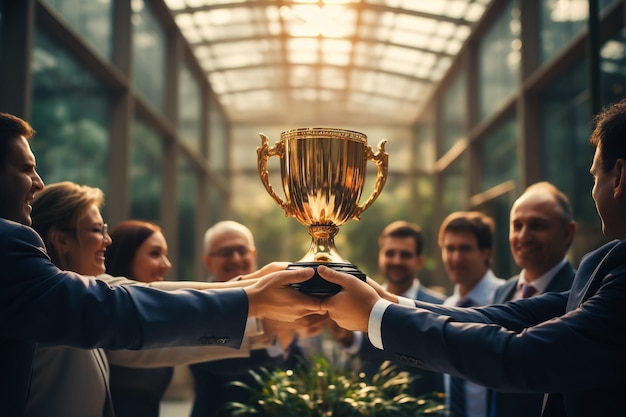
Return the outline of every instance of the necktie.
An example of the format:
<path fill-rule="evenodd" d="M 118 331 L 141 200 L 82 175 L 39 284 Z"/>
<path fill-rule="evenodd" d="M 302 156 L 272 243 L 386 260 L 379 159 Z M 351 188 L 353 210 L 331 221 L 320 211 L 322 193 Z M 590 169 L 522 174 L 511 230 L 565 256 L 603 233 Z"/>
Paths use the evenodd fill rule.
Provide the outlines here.
<path fill-rule="evenodd" d="M 465 380 L 456 376 L 450 376 L 450 395 L 449 404 L 451 417 L 466 417 L 466 405 L 465 384 Z M 473 300 L 467 298 L 457 301 L 457 307 L 470 307 L 474 305 Z"/>
<path fill-rule="evenodd" d="M 533 296 L 537 291 L 537 290 L 534 286 L 529 284 L 525 284 L 523 287 L 522 292 L 522 298 L 528 298 Z"/>

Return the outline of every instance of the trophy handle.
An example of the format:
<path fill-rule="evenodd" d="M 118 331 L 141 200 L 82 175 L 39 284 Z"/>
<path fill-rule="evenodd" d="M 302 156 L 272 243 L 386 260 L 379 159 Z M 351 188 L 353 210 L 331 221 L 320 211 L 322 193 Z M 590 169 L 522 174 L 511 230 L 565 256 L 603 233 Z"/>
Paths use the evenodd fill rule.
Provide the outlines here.
<path fill-rule="evenodd" d="M 263 144 L 257 148 L 257 161 L 260 178 L 265 188 L 269 194 L 276 202 L 280 207 L 288 213 L 290 212 L 290 203 L 284 201 L 279 197 L 270 183 L 269 178 L 269 173 L 267 163 L 270 157 L 275 156 L 279 158 L 284 158 L 285 152 L 284 142 L 281 141 L 276 143 L 272 148 L 269 144 L 269 139 L 264 133 L 259 133 Z"/>
<path fill-rule="evenodd" d="M 367 144 L 365 149 L 367 160 L 375 162 L 378 168 L 377 177 L 373 192 L 368 199 L 363 205 L 356 205 L 354 213 L 354 219 L 359 220 L 360 216 L 376 199 L 380 194 L 386 182 L 388 173 L 388 155 L 385 151 L 385 145 L 388 140 L 381 140 L 377 147 L 377 151 L 374 155 L 372 148 Z"/>

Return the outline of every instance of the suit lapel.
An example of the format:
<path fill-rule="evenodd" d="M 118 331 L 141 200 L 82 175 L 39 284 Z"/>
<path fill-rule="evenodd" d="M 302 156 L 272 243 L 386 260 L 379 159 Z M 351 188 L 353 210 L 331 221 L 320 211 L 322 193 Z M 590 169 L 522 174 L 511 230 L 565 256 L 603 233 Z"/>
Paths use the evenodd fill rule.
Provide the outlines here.
<path fill-rule="evenodd" d="M 606 273 L 613 267 L 612 260 L 615 258 L 619 259 L 619 255 L 626 247 L 626 243 L 619 245 L 624 241 L 613 241 L 603 246 L 583 259 L 575 277 L 570 294 L 566 310 L 570 311 L 575 309 L 579 306 L 591 295 L 597 291 Z"/>

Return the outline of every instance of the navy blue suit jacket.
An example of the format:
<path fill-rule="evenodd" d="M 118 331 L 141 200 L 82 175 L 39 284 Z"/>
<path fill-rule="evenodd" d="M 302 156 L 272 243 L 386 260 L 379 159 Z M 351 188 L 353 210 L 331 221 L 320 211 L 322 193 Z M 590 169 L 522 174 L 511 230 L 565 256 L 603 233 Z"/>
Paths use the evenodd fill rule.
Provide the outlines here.
<path fill-rule="evenodd" d="M 543 417 L 565 415 L 569 417 L 608 416 L 623 416 L 623 394 L 626 390 L 626 337 L 626 244 L 625 240 L 611 242 L 582 258 L 570 292 L 548 293 L 536 297 L 483 307 L 461 309 L 416 302 L 417 310 L 393 304 L 387 308 L 382 319 L 381 335 L 385 350 L 396 355 L 399 361 L 432 370 L 458 375 L 482 385 L 503 391 L 533 393 L 562 394 L 561 407 L 566 414 L 561 414 L 555 409 L 549 408 Z"/>
<path fill-rule="evenodd" d="M 88 349 L 99 347 L 114 349 L 216 344 L 238 348 L 242 340 L 247 317 L 248 303 L 245 292 L 239 289 L 216 292 L 185 290 L 172 293 L 142 286 L 110 286 L 102 281 L 59 270 L 51 263 L 42 241 L 32 228 L 0 218 L 0 403 L 3 416 L 22 416 L 29 388 L 33 357 L 37 344 L 66 345 Z"/>
<path fill-rule="evenodd" d="M 540 416 L 543 404 L 544 395 L 539 393 L 534 394 L 528 393 L 513 393 L 490 390 L 488 403 L 490 407 L 489 415 L 499 417 L 519 417 Z M 550 281 L 544 292 L 561 292 L 570 290 L 576 272 L 573 266 L 568 262 L 561 267 Z M 517 290 L 519 279 L 519 274 L 507 280 L 505 284 L 497 289 L 495 293 L 493 303 L 498 304 L 506 302 L 511 300 Z"/>
<path fill-rule="evenodd" d="M 419 396 L 436 392 L 444 392 L 443 374 L 426 370 L 393 363 L 396 367 L 398 371 L 408 371 L 414 379 L 410 386 L 410 395 Z M 381 365 L 388 360 L 394 363 L 395 357 L 386 353 L 373 346 L 367 337 L 364 337 L 358 353 L 363 372 L 371 378 L 379 370 Z M 416 300 L 437 304 L 442 304 L 445 299 L 444 296 L 420 285 L 417 293 Z"/>

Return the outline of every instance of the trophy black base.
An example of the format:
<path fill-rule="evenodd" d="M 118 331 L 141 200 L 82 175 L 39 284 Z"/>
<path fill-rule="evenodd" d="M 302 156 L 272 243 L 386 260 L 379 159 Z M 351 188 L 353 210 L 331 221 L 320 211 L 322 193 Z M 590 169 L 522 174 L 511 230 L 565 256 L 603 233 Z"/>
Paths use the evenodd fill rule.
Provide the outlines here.
<path fill-rule="evenodd" d="M 358 269 L 355 265 L 347 263 L 329 262 L 297 262 L 288 265 L 287 270 L 290 270 L 310 267 L 316 269 L 313 277 L 308 280 L 301 283 L 291 284 L 291 286 L 304 293 L 317 296 L 330 296 L 338 293 L 341 289 L 340 285 L 324 280 L 317 272 L 317 265 L 324 265 L 335 270 L 353 275 L 363 281 L 366 281 L 366 275 Z"/>

